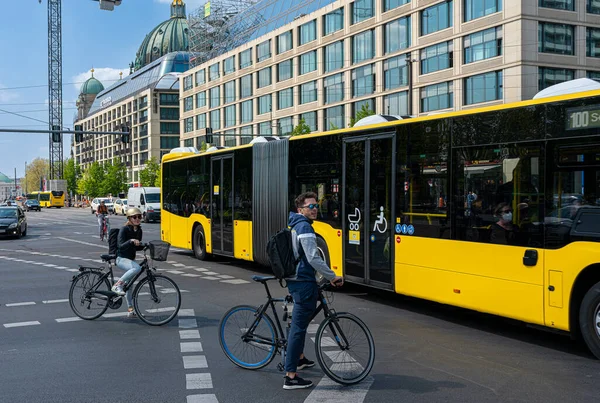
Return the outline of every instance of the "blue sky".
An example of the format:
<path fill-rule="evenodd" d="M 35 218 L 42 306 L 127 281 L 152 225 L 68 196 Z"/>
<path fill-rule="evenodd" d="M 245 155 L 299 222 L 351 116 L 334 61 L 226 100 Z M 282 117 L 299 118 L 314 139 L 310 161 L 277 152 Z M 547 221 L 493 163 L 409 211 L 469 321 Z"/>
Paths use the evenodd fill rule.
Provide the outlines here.
<path fill-rule="evenodd" d="M 98 2 L 90 0 L 62 0 L 63 84 L 63 126 L 71 127 L 76 112 L 75 103 L 82 82 L 90 76 L 89 70 L 93 67 L 96 71 L 94 75 L 107 87 L 119 78 L 119 72 L 128 73 L 128 65 L 135 59 L 135 55 L 146 34 L 157 25 L 170 17 L 170 0 L 125 0 L 111 12 L 100 10 Z M 10 1 L 2 0 L 2 17 L 0 27 L 0 109 L 48 122 L 47 54 L 48 34 L 46 0 L 26 0 Z M 48 134 L 12 134 L 0 133 L 0 172 L 12 177 L 16 168 L 18 177 L 24 176 L 25 164 L 38 157 L 48 158 Z M 23 118 L 0 111 L 0 128 L 47 129 L 47 124 Z M 207 0 L 186 0 L 188 14 L 203 5 Z M 70 137 L 66 135 L 64 143 L 64 156 L 69 157 Z"/>

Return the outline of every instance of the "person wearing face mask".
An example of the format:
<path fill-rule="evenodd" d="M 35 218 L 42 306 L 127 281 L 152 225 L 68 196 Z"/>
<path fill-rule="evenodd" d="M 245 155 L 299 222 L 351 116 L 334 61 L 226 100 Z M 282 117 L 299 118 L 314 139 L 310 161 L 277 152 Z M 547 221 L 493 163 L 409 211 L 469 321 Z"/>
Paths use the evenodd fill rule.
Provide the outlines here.
<path fill-rule="evenodd" d="M 517 236 L 519 229 L 517 225 L 513 223 L 513 216 L 511 206 L 503 202 L 498 204 L 494 212 L 495 217 L 499 220 L 491 226 L 491 231 L 490 242 L 496 244 L 513 245 L 517 244 Z"/>

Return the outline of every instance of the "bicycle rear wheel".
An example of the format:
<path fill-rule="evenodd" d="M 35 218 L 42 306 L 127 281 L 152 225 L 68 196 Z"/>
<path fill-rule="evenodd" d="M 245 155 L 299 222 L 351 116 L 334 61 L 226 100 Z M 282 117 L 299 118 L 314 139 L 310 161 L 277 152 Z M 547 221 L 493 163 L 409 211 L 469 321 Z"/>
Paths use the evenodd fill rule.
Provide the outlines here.
<path fill-rule="evenodd" d="M 72 282 L 69 293 L 69 303 L 74 313 L 79 317 L 86 320 L 92 320 L 97 318 L 104 314 L 108 307 L 109 296 L 96 293 L 96 291 L 109 292 L 111 287 L 107 278 L 100 282 L 103 273 L 92 271 L 84 271 L 75 277 Z"/>
<path fill-rule="evenodd" d="M 257 308 L 245 305 L 242 305 L 231 308 L 223 317 L 219 326 L 219 341 L 222 349 L 228 359 L 238 366 L 245 369 L 257 369 L 262 368 L 269 364 L 274 358 L 276 353 L 276 333 L 274 324 L 270 317 L 265 313 L 259 318 Z M 258 318 L 258 323 L 256 323 L 253 331 L 247 335 L 248 331 Z"/>
<path fill-rule="evenodd" d="M 178 287 L 174 281 L 167 277 L 159 274 L 152 274 L 151 277 L 147 277 L 140 281 L 133 292 L 134 306 L 136 312 L 141 320 L 150 325 L 155 326 L 163 325 L 171 321 L 177 314 L 180 308 L 181 302 L 181 293 Z"/>
<path fill-rule="evenodd" d="M 345 385 L 350 385 L 358 383 L 365 379 L 373 367 L 375 354 L 374 340 L 367 326 L 357 317 L 348 313 L 337 313 L 325 319 L 318 328 L 315 340 L 315 347 L 317 359 L 325 374 L 336 382 Z"/>

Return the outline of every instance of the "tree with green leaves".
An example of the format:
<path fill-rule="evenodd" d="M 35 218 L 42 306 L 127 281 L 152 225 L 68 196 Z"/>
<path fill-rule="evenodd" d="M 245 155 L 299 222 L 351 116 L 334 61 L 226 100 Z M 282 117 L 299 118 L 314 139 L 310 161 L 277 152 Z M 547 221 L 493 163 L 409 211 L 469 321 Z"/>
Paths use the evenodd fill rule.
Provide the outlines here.
<path fill-rule="evenodd" d="M 105 177 L 105 172 L 104 168 L 101 164 L 97 162 L 93 162 L 84 172 L 78 184 L 77 190 L 81 194 L 85 194 L 91 198 L 100 196 L 104 196 L 104 191 L 103 184 Z"/>
<path fill-rule="evenodd" d="M 115 196 L 124 191 L 127 185 L 127 172 L 125 164 L 116 158 L 111 162 L 113 163 L 108 163 L 105 167 L 106 174 L 102 185 L 103 193 L 107 195 L 110 194 Z"/>
<path fill-rule="evenodd" d="M 291 133 L 291 137 L 292 136 L 307 134 L 311 133 L 311 128 L 306 123 L 304 118 L 301 118 L 297 126 L 295 126 Z"/>
<path fill-rule="evenodd" d="M 160 165 L 157 161 L 155 157 L 151 157 L 145 164 L 145 168 L 140 171 L 139 175 L 141 186 L 160 186 Z"/>
<path fill-rule="evenodd" d="M 349 127 L 353 127 L 357 122 L 363 118 L 367 117 L 375 114 L 375 112 L 371 110 L 369 105 L 370 104 L 366 103 L 362 105 L 361 109 L 357 112 L 355 117 L 351 118 Z"/>
<path fill-rule="evenodd" d="M 78 189 L 77 182 L 81 174 L 79 166 L 75 165 L 75 162 L 73 158 L 68 158 L 64 163 L 63 177 L 67 182 L 67 191 L 69 195 L 78 193 Z"/>
<path fill-rule="evenodd" d="M 26 170 L 26 179 L 25 188 L 28 193 L 35 191 L 39 191 L 40 187 L 41 179 L 48 176 L 49 170 L 49 159 L 37 158 L 27 165 Z"/>

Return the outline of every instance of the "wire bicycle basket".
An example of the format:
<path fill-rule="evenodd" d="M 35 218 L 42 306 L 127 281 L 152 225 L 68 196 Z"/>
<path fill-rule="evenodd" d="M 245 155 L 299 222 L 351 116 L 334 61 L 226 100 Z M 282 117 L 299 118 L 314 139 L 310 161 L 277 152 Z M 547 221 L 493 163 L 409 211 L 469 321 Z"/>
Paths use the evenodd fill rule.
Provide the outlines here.
<path fill-rule="evenodd" d="M 169 252 L 170 244 L 166 242 L 160 241 L 150 241 L 149 246 L 150 256 L 152 260 L 159 261 L 166 261 Z"/>

